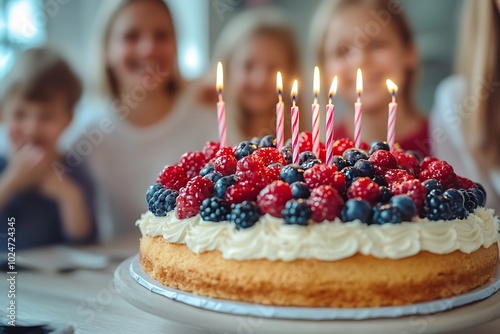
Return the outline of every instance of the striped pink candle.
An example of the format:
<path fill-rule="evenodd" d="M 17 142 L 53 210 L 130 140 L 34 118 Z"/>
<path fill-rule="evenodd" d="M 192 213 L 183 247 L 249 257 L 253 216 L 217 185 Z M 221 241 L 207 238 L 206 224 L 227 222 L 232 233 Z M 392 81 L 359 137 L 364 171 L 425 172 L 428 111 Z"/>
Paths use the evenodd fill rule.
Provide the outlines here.
<path fill-rule="evenodd" d="M 388 106 L 389 110 L 388 117 L 387 140 L 387 141 L 392 152 L 393 151 L 395 142 L 396 121 L 397 109 L 397 104 L 395 100 L 395 96 L 397 92 L 398 88 L 391 80 L 387 79 L 386 82 L 388 90 L 392 97 L 392 102 L 390 102 Z"/>
<path fill-rule="evenodd" d="M 362 105 L 360 97 L 363 89 L 362 74 L 361 69 L 358 68 L 357 72 L 356 85 L 356 91 L 358 96 L 357 101 L 354 106 L 355 106 L 355 113 L 354 140 L 356 149 L 361 147 L 361 136 L 362 114 Z"/>
<path fill-rule="evenodd" d="M 292 99 L 291 115 L 292 131 L 292 159 L 294 164 L 299 164 L 299 109 L 296 105 L 296 101 L 298 89 L 298 84 L 296 79 L 293 84 L 291 93 Z"/>
<path fill-rule="evenodd" d="M 332 83 L 329 94 L 329 102 L 326 107 L 326 151 L 327 149 L 326 156 L 326 161 L 327 165 L 333 165 L 333 158 L 334 154 L 333 153 L 334 131 L 334 121 L 335 107 L 332 102 L 337 89 L 337 76 L 335 76 Z"/>
<path fill-rule="evenodd" d="M 314 69 L 313 88 L 314 97 L 314 101 L 312 105 L 312 129 L 313 149 L 313 153 L 319 158 L 320 154 L 319 149 L 320 151 L 320 116 L 318 100 L 317 98 L 319 94 L 320 86 L 319 69 L 317 65 Z"/>
<path fill-rule="evenodd" d="M 277 143 L 276 145 L 277 149 L 281 149 L 284 145 L 284 104 L 282 100 L 282 94 L 283 90 L 282 77 L 280 71 L 277 74 L 277 85 L 278 99 L 279 101 L 276 106 L 276 139 Z"/>
<path fill-rule="evenodd" d="M 220 147 L 227 147 L 226 129 L 225 106 L 222 96 L 223 82 L 223 70 L 221 62 L 218 62 L 217 66 L 216 87 L 218 94 L 219 102 L 218 100 L 217 106 L 218 126 Z"/>

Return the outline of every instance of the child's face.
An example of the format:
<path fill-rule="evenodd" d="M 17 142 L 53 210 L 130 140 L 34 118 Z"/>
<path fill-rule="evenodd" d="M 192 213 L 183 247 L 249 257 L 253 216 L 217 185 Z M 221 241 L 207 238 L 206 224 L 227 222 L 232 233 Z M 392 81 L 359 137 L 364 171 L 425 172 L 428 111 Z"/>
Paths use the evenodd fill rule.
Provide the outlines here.
<path fill-rule="evenodd" d="M 30 101 L 14 94 L 14 96 L 9 97 L 4 106 L 3 111 L 8 129 L 10 140 L 14 150 L 17 150 L 23 146 L 28 144 L 42 148 L 47 152 L 56 152 L 57 142 L 61 134 L 70 123 L 72 118 L 72 114 L 68 109 L 66 99 L 61 95 L 56 95 L 48 101 Z"/>
<path fill-rule="evenodd" d="M 150 72 L 172 72 L 176 51 L 173 26 L 168 14 L 164 7 L 152 1 L 136 1 L 123 8 L 116 17 L 111 27 L 109 41 L 107 47 L 107 63 L 117 78 L 120 90 L 130 90 L 139 85 L 143 86 L 149 90 L 155 81 Z"/>
<path fill-rule="evenodd" d="M 406 85 L 406 74 L 408 70 L 417 66 L 417 58 L 415 48 L 404 45 L 398 33 L 394 24 L 383 24 L 376 20 L 369 8 L 360 5 L 343 9 L 341 13 L 336 14 L 330 22 L 327 31 L 324 52 L 326 70 L 330 77 L 338 74 L 339 80 L 338 94 L 350 101 L 354 101 L 356 97 L 356 71 L 358 67 L 362 69 L 363 79 L 363 86 L 362 101 L 367 110 L 375 110 L 388 103 L 390 98 L 385 82 L 389 78 L 398 85 L 400 90 Z"/>
<path fill-rule="evenodd" d="M 238 101 L 245 110 L 254 115 L 270 112 L 277 102 L 276 87 L 276 79 L 277 71 L 281 71 L 285 73 L 289 71 L 289 66 L 286 53 L 286 48 L 274 38 L 264 35 L 259 35 L 252 38 L 238 47 L 234 53 L 229 64 L 229 69 L 228 86 L 236 92 Z M 293 78 L 285 78 L 290 80 Z"/>

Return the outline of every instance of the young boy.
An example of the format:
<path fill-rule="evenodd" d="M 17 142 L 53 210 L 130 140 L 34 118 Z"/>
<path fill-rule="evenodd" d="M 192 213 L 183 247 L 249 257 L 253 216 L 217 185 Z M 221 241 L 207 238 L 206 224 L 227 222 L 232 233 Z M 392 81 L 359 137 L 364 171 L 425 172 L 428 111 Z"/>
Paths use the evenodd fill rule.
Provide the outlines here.
<path fill-rule="evenodd" d="M 6 157 L 0 157 L 0 236 L 1 252 L 5 251 L 10 236 L 13 218 L 15 222 L 15 240 L 16 250 L 25 248 L 65 242 L 86 242 L 94 239 L 96 232 L 92 201 L 92 184 L 83 167 L 79 166 L 62 175 L 53 166 L 64 161 L 57 149 L 59 137 L 71 122 L 74 108 L 82 93 L 82 83 L 62 58 L 51 50 L 44 48 L 35 48 L 26 51 L 19 56 L 11 71 L 2 82 L 0 93 L 0 112 L 9 134 L 10 142 L 10 154 Z"/>

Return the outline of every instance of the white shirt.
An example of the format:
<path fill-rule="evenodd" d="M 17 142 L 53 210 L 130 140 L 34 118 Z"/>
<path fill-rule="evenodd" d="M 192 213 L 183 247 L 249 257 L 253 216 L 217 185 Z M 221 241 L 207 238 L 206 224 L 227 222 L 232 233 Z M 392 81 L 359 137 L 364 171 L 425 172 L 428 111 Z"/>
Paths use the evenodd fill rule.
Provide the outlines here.
<path fill-rule="evenodd" d="M 467 106 L 463 103 L 466 92 L 465 80 L 459 76 L 451 76 L 441 82 L 436 91 L 435 101 L 430 118 L 430 132 L 433 154 L 440 159 L 444 160 L 451 164 L 458 175 L 466 177 L 476 182 L 480 182 L 485 188 L 487 192 L 487 207 L 494 208 L 497 214 L 500 214 L 500 169 L 488 170 L 484 171 L 479 167 L 480 161 L 475 161 L 473 156 L 469 152 L 462 133 L 462 122 L 467 121 L 467 114 L 471 111 L 468 111 Z"/>
<path fill-rule="evenodd" d="M 101 241 L 126 233 L 137 232 L 134 223 L 147 208 L 145 194 L 149 186 L 155 183 L 158 175 L 163 169 L 165 165 L 176 164 L 180 159 L 181 155 L 188 151 L 201 151 L 206 141 L 218 141 L 216 106 L 210 107 L 197 105 L 191 93 L 187 92 L 178 99 L 171 113 L 155 124 L 146 128 L 136 127 L 121 119 L 117 113 L 108 105 L 99 121 L 87 130 L 76 144 L 75 148 L 82 147 L 84 141 L 90 142 L 90 138 L 94 138 L 91 152 L 88 156 L 91 168 L 98 184 L 99 200 L 99 229 Z"/>

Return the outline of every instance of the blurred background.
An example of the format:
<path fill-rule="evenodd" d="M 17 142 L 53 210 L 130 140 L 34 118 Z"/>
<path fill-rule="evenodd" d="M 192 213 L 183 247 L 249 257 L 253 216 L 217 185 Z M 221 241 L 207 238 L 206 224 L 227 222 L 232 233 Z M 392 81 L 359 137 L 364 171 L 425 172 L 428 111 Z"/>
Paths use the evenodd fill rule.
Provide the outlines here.
<path fill-rule="evenodd" d="M 44 43 L 51 45 L 63 54 L 87 83 L 95 32 L 94 21 L 103 0 L 0 0 L 0 81 L 10 67 L 18 52 L 24 49 Z M 302 73 L 312 73 L 313 62 L 310 56 L 308 39 L 309 27 L 319 0 L 166 0 L 172 10 L 176 27 L 180 69 L 183 76 L 190 81 L 199 77 L 211 66 L 215 66 L 210 58 L 214 44 L 224 25 L 240 12 L 255 6 L 276 6 L 285 12 L 294 26 L 302 53 L 303 66 Z M 420 54 L 422 68 L 419 75 L 418 104 L 421 109 L 428 113 L 432 105 L 434 91 L 438 83 L 452 72 L 457 29 L 462 1 L 452 0 L 401 0 L 402 5 L 408 16 L 415 32 Z M 76 117 L 77 122 L 84 122 L 86 117 L 92 117 L 90 113 Z M 5 134 L 2 134 L 1 148 L 5 147 Z M 86 104 L 83 98 L 80 105 Z"/>

